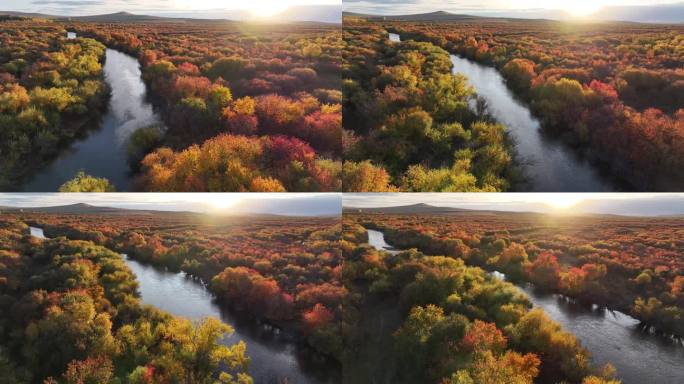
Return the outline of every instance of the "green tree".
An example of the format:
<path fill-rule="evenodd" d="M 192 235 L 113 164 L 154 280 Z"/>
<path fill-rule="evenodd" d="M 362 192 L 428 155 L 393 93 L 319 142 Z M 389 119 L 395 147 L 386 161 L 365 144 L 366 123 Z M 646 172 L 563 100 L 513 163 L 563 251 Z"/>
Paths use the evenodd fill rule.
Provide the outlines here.
<path fill-rule="evenodd" d="M 74 178 L 66 182 L 59 187 L 59 192 L 115 192 L 115 188 L 109 182 L 106 178 L 99 178 L 85 174 L 82 170 Z"/>

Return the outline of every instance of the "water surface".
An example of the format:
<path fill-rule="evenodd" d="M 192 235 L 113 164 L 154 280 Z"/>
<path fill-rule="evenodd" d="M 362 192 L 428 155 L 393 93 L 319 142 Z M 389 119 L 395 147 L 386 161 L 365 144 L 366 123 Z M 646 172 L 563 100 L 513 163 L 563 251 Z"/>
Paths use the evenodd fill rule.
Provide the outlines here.
<path fill-rule="evenodd" d="M 30 235 L 34 237 L 42 239 L 46 239 L 42 229 L 40 228 L 33 227 L 29 227 L 30 231 Z"/>
<path fill-rule="evenodd" d="M 529 283 L 517 287 L 526 294 L 535 307 L 540 307 L 554 320 L 560 323 L 564 329 L 574 334 L 592 355 L 592 365 L 599 367 L 610 362 L 617 370 L 618 375 L 624 384 L 661 384 L 684 383 L 684 346 L 678 341 L 641 331 L 638 327 L 639 321 L 621 312 L 595 308 L 590 309 L 585 306 L 569 302 L 558 295 L 537 293 Z M 370 245 L 383 251 L 387 245 L 382 232 L 368 229 Z M 503 274 L 494 271 L 493 275 L 498 278 L 505 278 Z"/>
<path fill-rule="evenodd" d="M 585 160 L 579 158 L 572 150 L 561 142 L 544 137 L 540 123 L 532 114 L 528 107 L 519 101 L 507 87 L 504 79 L 497 70 L 455 55 L 450 55 L 453 66 L 453 74 L 463 74 L 479 95 L 486 100 L 491 114 L 499 122 L 503 124 L 516 144 L 516 151 L 520 158 L 526 175 L 530 180 L 528 190 L 538 192 L 605 192 L 615 190 L 615 186 L 599 174 L 598 170 Z M 389 33 L 389 40 L 396 42 L 401 41 L 399 34 Z"/>

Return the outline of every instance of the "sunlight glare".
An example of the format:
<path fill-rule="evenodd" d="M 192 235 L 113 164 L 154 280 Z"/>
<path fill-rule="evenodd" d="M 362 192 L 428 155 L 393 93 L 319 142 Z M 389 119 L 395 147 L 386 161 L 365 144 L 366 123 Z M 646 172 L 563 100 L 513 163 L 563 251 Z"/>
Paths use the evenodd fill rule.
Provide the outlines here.
<path fill-rule="evenodd" d="M 616 0 L 531 0 L 508 0 L 507 3 L 510 9 L 537 9 L 560 10 L 564 11 L 575 17 L 584 17 L 589 16 L 604 7 L 612 5 L 619 4 L 620 2 Z"/>
<path fill-rule="evenodd" d="M 587 1 L 578 1 L 576 2 L 569 2 L 564 5 L 565 10 L 571 14 L 572 16 L 579 17 L 589 16 L 597 11 L 601 8 L 600 4 L 597 5 L 595 1 L 591 2 Z"/>
<path fill-rule="evenodd" d="M 293 5 L 294 0 L 250 0 L 246 1 L 228 0 L 176 0 L 184 7 L 194 9 L 201 9 L 210 10 L 214 9 L 231 10 L 246 10 L 255 17 L 268 17 L 273 16 L 285 10 Z"/>
<path fill-rule="evenodd" d="M 212 207 L 217 209 L 222 210 L 236 206 L 242 199 L 235 194 L 226 194 L 220 193 L 212 194 L 208 193 L 203 195 L 204 201 L 205 202 Z"/>
<path fill-rule="evenodd" d="M 254 16 L 261 17 L 266 17 L 273 16 L 284 11 L 291 6 L 290 2 L 281 0 L 254 0 L 249 4 L 248 4 L 247 8 Z"/>
<path fill-rule="evenodd" d="M 566 210 L 573 207 L 580 202 L 584 200 L 584 198 L 575 194 L 549 193 L 550 194 L 543 195 L 543 199 L 546 204 L 557 210 Z"/>

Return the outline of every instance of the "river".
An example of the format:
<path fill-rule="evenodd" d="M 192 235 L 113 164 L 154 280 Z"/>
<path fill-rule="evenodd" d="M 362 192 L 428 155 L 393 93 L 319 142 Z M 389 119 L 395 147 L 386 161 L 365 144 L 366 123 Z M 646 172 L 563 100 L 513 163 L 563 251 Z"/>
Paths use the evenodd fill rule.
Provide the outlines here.
<path fill-rule="evenodd" d="M 45 192 L 56 191 L 65 182 L 71 179 L 81 170 L 94 176 L 107 178 L 118 191 L 127 191 L 129 187 L 130 172 L 126 154 L 128 138 L 135 130 L 161 121 L 146 98 L 146 86 L 142 80 L 139 62 L 133 57 L 113 49 L 107 49 L 104 70 L 105 80 L 111 88 L 111 94 L 106 113 L 103 117 L 98 129 L 88 131 L 86 136 L 73 143 L 69 148 L 65 148 L 53 162 L 35 174 L 21 189 L 26 192 Z M 68 32 L 68 39 L 77 38 L 74 32 Z"/>
<path fill-rule="evenodd" d="M 572 332 L 591 353 L 593 365 L 598 367 L 610 362 L 617 370 L 618 376 L 624 384 L 661 384 L 684 383 L 684 346 L 670 339 L 641 331 L 637 326 L 639 321 L 618 311 L 610 311 L 603 309 L 590 309 L 585 306 L 568 302 L 558 295 L 537 293 L 530 284 L 517 287 L 526 294 L 535 307 L 540 307 L 554 320 L 560 323 L 565 330 Z M 368 229 L 369 244 L 377 249 L 385 250 L 391 246 L 386 243 L 382 232 Z M 494 272 L 494 277 L 503 278 L 502 274 Z"/>
<path fill-rule="evenodd" d="M 600 174 L 596 168 L 576 155 L 573 150 L 557 140 L 553 140 L 544 136 L 540 123 L 523 103 L 519 101 L 507 87 L 504 79 L 497 70 L 455 55 L 450 55 L 453 66 L 453 74 L 463 74 L 479 95 L 487 101 L 489 111 L 496 120 L 504 125 L 515 143 L 517 155 L 519 156 L 530 185 L 526 189 L 536 192 L 606 192 L 616 190 L 616 186 Z M 390 32 L 389 39 L 394 42 L 401 42 L 400 35 Z"/>
<path fill-rule="evenodd" d="M 299 345 L 275 328 L 258 323 L 253 320 L 239 318 L 217 304 L 212 295 L 198 280 L 189 278 L 183 273 L 176 273 L 163 270 L 150 265 L 146 265 L 122 255 L 123 259 L 135 275 L 139 285 L 139 291 L 143 303 L 151 305 L 177 316 L 198 320 L 210 316 L 218 318 L 235 329 L 235 333 L 220 342 L 226 345 L 231 345 L 241 340 L 247 344 L 247 354 L 251 360 L 249 372 L 256 384 L 292 384 L 296 383 L 311 384 L 332 384 L 341 382 L 339 367 L 323 359 L 307 347 Z M 45 239 L 42 228 L 29 227 L 32 236 Z"/>

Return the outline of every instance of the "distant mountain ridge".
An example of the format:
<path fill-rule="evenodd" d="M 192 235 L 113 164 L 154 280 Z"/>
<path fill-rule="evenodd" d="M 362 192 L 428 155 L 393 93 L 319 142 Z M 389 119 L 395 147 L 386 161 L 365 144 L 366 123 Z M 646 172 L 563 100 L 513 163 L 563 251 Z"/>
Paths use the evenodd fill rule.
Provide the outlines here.
<path fill-rule="evenodd" d="M 423 203 L 422 203 L 408 205 L 384 207 L 374 207 L 370 208 L 356 207 L 344 207 L 344 212 L 369 213 L 398 214 L 436 213 L 468 212 L 468 209 L 448 207 L 441 207 Z"/>
<path fill-rule="evenodd" d="M 379 15 L 365 14 L 350 12 L 344 12 L 342 16 L 353 17 L 359 17 L 377 20 L 398 21 L 454 21 L 473 20 L 482 19 L 483 17 L 471 15 L 456 14 L 444 11 L 438 11 L 434 12 L 402 15 Z"/>
<path fill-rule="evenodd" d="M 0 207 L 0 210 L 14 212 L 18 211 L 27 212 L 61 213 L 72 214 L 85 214 L 108 213 L 131 211 L 127 209 L 124 209 L 108 207 L 101 207 L 80 203 L 74 204 L 57 206 L 37 207 Z"/>
<path fill-rule="evenodd" d="M 144 22 L 169 22 L 198 21 L 252 21 L 275 22 L 305 22 L 342 23 L 342 12 L 341 5 L 302 5 L 300 6 L 293 6 L 278 14 L 267 18 L 260 18 L 253 16 L 250 12 L 242 10 L 235 10 L 219 9 L 203 11 L 173 11 L 160 15 L 150 15 L 136 14 L 124 11 L 109 14 L 80 16 L 55 15 L 36 13 L 30 13 L 0 10 L 0 15 L 5 15 L 30 18 L 39 18 L 88 22 L 113 23 L 127 22 L 131 23 Z"/>
<path fill-rule="evenodd" d="M 552 206 L 541 203 L 529 203 L 521 204 L 517 210 L 502 209 L 491 202 L 491 208 L 486 207 L 484 201 L 477 207 L 468 208 L 446 207 L 422 203 L 417 204 L 383 207 L 361 207 L 343 206 L 343 212 L 350 213 L 397 214 L 461 214 L 465 215 L 470 214 L 551 214 L 573 216 L 623 217 L 627 216 L 649 218 L 679 218 L 684 219 L 684 199 L 675 195 L 649 199 L 645 198 L 639 199 L 610 199 L 594 198 L 581 201 L 565 210 L 556 210 Z"/>
<path fill-rule="evenodd" d="M 439 11 L 415 14 L 389 15 L 367 14 L 347 11 L 343 12 L 343 17 L 360 17 L 376 20 L 399 21 L 462 21 L 482 19 L 498 19 L 502 21 L 517 19 L 538 19 L 572 21 L 608 21 L 650 23 L 669 23 L 673 24 L 684 23 L 684 2 L 679 3 L 633 6 L 610 6 L 604 7 L 593 14 L 586 17 L 574 17 L 569 13 L 563 10 L 547 9 L 494 10 L 490 11 L 467 11 L 463 13 L 456 13 L 445 11 Z"/>

